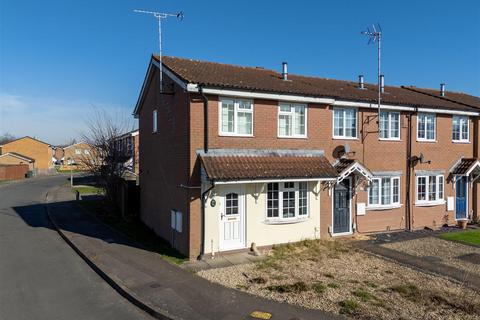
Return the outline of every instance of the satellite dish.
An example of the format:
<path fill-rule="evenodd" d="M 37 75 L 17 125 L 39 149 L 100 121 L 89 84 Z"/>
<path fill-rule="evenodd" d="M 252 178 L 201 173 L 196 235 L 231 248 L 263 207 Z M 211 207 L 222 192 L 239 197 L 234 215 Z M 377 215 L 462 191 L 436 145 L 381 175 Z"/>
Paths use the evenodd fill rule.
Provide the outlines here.
<path fill-rule="evenodd" d="M 424 163 L 424 157 L 423 153 L 420 153 L 419 157 L 420 163 Z"/>
<path fill-rule="evenodd" d="M 345 153 L 349 153 L 350 152 L 350 148 L 349 144 L 345 144 L 344 149 Z"/>
<path fill-rule="evenodd" d="M 332 153 L 333 158 L 338 159 L 342 158 L 346 153 L 346 147 L 342 145 L 338 145 L 340 146 L 335 147 Z"/>

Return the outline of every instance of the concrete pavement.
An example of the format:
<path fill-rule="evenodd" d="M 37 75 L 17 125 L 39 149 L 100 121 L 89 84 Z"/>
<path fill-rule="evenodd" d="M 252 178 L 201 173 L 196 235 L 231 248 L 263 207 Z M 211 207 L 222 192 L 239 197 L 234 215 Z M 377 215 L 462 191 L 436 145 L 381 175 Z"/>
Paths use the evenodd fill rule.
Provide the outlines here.
<path fill-rule="evenodd" d="M 251 319 L 250 314 L 255 311 L 262 311 L 272 314 L 272 320 L 329 319 L 336 319 L 340 317 L 321 311 L 304 309 L 283 303 L 278 303 L 215 284 L 169 263 L 156 253 L 147 250 L 84 212 L 73 202 L 68 189 L 60 189 L 54 194 L 48 211 L 52 220 L 61 233 L 72 246 L 76 250 L 109 282 L 132 301 L 159 318 L 203 320 L 204 319 L 226 320 L 235 319 Z"/>
<path fill-rule="evenodd" d="M 66 176 L 36 178 L 0 186 L 0 320 L 61 319 L 149 319 L 150 317 L 124 299 L 95 273 L 84 262 L 63 240 L 53 228 L 45 213 L 44 203 L 46 191 L 50 189 L 68 182 Z"/>

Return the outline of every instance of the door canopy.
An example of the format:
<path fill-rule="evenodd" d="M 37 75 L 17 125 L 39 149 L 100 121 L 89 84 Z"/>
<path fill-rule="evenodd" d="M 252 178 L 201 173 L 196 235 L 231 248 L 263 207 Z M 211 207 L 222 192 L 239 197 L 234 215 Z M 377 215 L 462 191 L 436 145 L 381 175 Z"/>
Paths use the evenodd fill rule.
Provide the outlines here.
<path fill-rule="evenodd" d="M 460 158 L 454 165 L 451 169 L 450 173 L 455 181 L 459 177 L 467 177 L 470 182 L 474 182 L 480 178 L 480 160 L 477 158 Z"/>
<path fill-rule="evenodd" d="M 353 174 L 360 178 L 359 180 L 366 180 L 369 182 L 373 179 L 373 175 L 363 164 L 358 161 L 354 159 L 340 159 L 334 163 L 334 167 L 337 173 L 337 183 L 341 182 L 346 178 Z"/>

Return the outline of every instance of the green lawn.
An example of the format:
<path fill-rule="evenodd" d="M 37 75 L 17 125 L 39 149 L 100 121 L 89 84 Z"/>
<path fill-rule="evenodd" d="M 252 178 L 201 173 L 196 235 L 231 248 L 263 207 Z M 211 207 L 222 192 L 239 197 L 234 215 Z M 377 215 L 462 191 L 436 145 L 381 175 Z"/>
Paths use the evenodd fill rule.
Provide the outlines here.
<path fill-rule="evenodd" d="M 82 200 L 78 202 L 84 209 L 104 222 L 133 240 L 141 244 L 145 247 L 160 254 L 163 258 L 172 263 L 180 264 L 188 259 L 168 244 L 168 242 L 158 236 L 149 228 L 139 220 L 127 221 L 121 218 L 119 214 L 113 206 L 106 201 L 108 200 L 101 198 L 103 199 L 91 200 Z"/>
<path fill-rule="evenodd" d="M 72 192 L 78 191 L 81 195 L 90 194 L 104 194 L 104 189 L 100 187 L 90 186 L 75 186 L 72 188 Z"/>
<path fill-rule="evenodd" d="M 467 244 L 475 245 L 480 246 L 480 230 L 470 230 L 466 231 L 445 233 L 444 233 L 440 235 L 440 238 L 447 240 L 459 242 Z"/>

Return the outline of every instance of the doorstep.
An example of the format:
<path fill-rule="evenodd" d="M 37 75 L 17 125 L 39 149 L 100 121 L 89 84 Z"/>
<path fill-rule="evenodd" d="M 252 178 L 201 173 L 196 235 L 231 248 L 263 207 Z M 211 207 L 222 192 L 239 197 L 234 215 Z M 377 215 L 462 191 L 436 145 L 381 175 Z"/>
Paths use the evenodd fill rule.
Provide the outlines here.
<path fill-rule="evenodd" d="M 218 253 L 213 257 L 209 254 L 202 256 L 200 260 L 192 261 L 187 261 L 181 264 L 181 268 L 194 272 L 198 272 L 198 271 L 225 267 L 256 262 L 265 259 L 264 255 L 259 256 L 255 256 L 252 252 L 248 251 L 241 252 L 234 252 Z"/>

